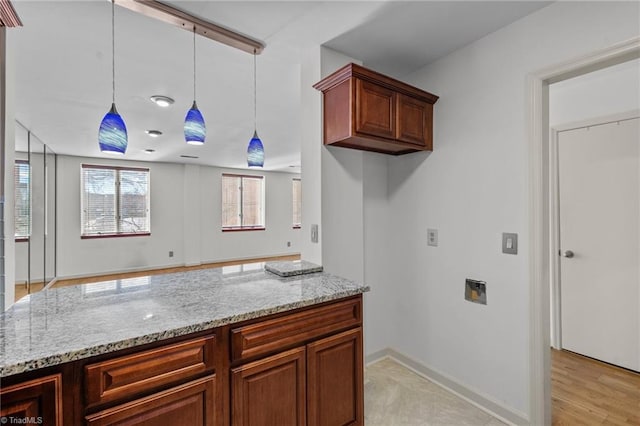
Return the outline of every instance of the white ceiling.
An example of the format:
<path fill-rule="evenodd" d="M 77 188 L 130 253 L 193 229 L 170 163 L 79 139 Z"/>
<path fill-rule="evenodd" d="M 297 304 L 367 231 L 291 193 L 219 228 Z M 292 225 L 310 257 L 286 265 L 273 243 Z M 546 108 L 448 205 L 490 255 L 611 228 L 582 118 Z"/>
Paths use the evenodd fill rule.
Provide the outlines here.
<path fill-rule="evenodd" d="M 265 42 L 267 47 L 258 60 L 258 132 L 265 145 L 265 170 L 299 171 L 300 161 L 300 51 L 309 46 L 324 44 L 363 61 L 366 66 L 400 77 L 544 6 L 549 2 L 457 2 L 291 1 L 283 2 L 261 1 L 174 1 L 170 2 L 173 6 Z M 182 129 L 184 117 L 192 102 L 192 33 L 116 6 L 116 104 L 128 128 L 129 144 L 125 159 L 151 161 L 180 162 L 238 168 L 246 168 L 246 148 L 253 131 L 253 55 L 197 37 L 197 101 L 207 123 L 207 138 L 204 147 L 184 144 Z M 108 1 L 35 1 L 13 0 L 14 5 L 25 27 L 9 30 L 8 48 L 15 61 L 15 117 L 59 154 L 104 157 L 98 150 L 97 129 L 111 102 L 111 7 Z M 148 100 L 153 94 L 168 95 L 177 101 L 171 108 L 161 109 Z M 155 140 L 144 133 L 148 129 L 160 129 L 164 134 Z M 196 155 L 196 160 L 183 159 L 179 155 Z M 156 149 L 154 154 L 144 154 L 146 148 Z"/>

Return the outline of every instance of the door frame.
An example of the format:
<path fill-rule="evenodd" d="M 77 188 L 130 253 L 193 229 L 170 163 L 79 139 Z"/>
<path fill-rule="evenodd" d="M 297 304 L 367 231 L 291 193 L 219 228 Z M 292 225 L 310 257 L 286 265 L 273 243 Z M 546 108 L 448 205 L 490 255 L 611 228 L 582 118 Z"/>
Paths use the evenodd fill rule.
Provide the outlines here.
<path fill-rule="evenodd" d="M 640 118 L 640 109 L 633 110 L 559 125 L 550 128 L 549 171 L 550 186 L 549 191 L 550 226 L 551 233 L 550 250 L 551 287 L 550 300 L 552 310 L 550 319 L 553 332 L 551 336 L 551 347 L 558 350 L 562 349 L 561 296 L 560 256 L 558 255 L 560 250 L 560 206 L 559 183 L 559 157 L 558 148 L 559 136 L 561 132 L 602 125 Z"/>
<path fill-rule="evenodd" d="M 550 282 L 551 278 L 550 259 L 554 254 L 551 243 L 550 174 L 549 84 L 564 80 L 631 60 L 640 58 L 640 36 L 630 39 L 579 57 L 533 72 L 527 76 L 526 87 L 528 156 L 529 162 L 529 293 L 530 299 L 529 340 L 529 423 L 535 425 L 551 425 L 550 330 Z"/>

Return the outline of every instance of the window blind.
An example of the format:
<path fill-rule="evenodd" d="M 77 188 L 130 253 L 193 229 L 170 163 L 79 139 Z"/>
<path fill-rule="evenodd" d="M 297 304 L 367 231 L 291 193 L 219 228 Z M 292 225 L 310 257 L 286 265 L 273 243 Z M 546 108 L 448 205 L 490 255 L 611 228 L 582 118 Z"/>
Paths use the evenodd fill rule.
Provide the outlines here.
<path fill-rule="evenodd" d="M 150 221 L 149 170 L 118 167 L 111 167 L 82 165 L 82 236 L 147 234 L 150 232 Z"/>
<path fill-rule="evenodd" d="M 224 174 L 222 177 L 222 229 L 260 229 L 264 228 L 264 176 L 255 176 Z"/>
<path fill-rule="evenodd" d="M 15 238 L 27 238 L 30 236 L 31 224 L 31 198 L 30 194 L 31 190 L 31 184 L 30 167 L 27 161 L 21 160 L 16 160 L 14 167 L 14 176 L 15 198 L 14 206 L 15 208 Z"/>

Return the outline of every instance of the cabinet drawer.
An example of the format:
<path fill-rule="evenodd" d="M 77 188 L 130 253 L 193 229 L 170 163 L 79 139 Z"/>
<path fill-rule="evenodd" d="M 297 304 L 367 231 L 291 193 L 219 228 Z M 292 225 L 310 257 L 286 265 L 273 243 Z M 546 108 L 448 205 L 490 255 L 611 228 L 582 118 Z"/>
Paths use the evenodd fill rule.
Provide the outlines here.
<path fill-rule="evenodd" d="M 147 397 L 111 408 L 86 417 L 86 424 L 90 426 L 129 425 L 146 426 L 166 425 L 179 426 L 213 426 L 215 422 L 215 376 L 210 376 L 151 395 Z"/>
<path fill-rule="evenodd" d="M 215 336 L 210 336 L 170 345 L 85 366 L 85 393 L 87 405 L 92 405 L 116 400 L 156 389 L 161 386 L 176 383 L 214 370 Z"/>
<path fill-rule="evenodd" d="M 231 331 L 231 341 L 232 361 L 240 360 L 281 350 L 286 347 L 302 343 L 314 338 L 362 324 L 361 298 L 355 298 L 324 306 L 237 328 Z"/>

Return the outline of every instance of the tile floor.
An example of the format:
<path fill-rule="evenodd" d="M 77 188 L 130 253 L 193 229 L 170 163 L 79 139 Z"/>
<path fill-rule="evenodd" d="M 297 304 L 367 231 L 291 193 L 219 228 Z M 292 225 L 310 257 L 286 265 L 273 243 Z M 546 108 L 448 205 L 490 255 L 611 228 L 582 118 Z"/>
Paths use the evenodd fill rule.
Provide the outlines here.
<path fill-rule="evenodd" d="M 365 425 L 370 426 L 419 426 L 423 425 L 472 426 L 498 426 L 504 423 L 437 385 L 427 380 L 394 361 L 390 359 L 384 359 L 368 366 L 365 370 Z"/>

